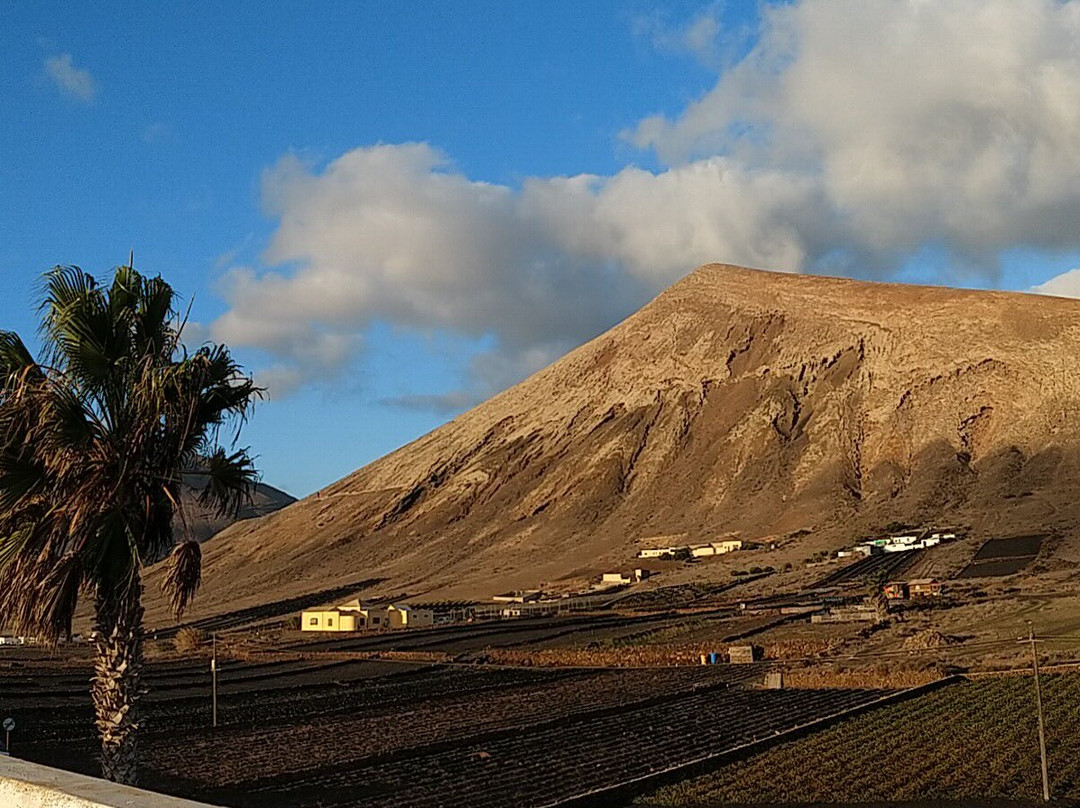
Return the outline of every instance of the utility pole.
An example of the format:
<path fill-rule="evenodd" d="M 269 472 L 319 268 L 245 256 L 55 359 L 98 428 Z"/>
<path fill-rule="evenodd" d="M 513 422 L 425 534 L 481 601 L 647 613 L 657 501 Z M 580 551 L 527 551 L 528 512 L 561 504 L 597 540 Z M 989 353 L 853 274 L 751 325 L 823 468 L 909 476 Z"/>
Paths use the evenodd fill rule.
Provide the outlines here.
<path fill-rule="evenodd" d="M 1042 706 L 1041 687 L 1038 663 L 1036 642 L 1031 621 L 1028 621 L 1029 631 L 1029 641 L 1031 649 L 1035 684 L 1038 722 L 1038 733 L 1040 750 L 1043 793 L 1044 801 L 1049 802 L 1050 797 L 1043 711 Z"/>
<path fill-rule="evenodd" d="M 216 729 L 218 722 L 217 695 L 217 675 L 216 652 L 216 632 L 212 634 L 212 658 L 211 662 L 212 684 L 212 727 Z"/>

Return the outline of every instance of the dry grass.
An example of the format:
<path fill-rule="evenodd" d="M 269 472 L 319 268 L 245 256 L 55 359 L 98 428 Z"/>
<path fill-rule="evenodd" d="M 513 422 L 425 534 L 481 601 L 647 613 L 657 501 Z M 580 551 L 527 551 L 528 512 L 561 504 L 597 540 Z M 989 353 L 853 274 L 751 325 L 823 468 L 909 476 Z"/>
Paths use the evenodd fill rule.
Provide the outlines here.
<path fill-rule="evenodd" d="M 890 669 L 886 667 L 840 670 L 818 667 L 793 669 L 784 672 L 784 687 L 803 689 L 843 688 L 902 689 L 928 684 L 943 678 L 944 673 L 934 668 L 920 669 Z"/>
<path fill-rule="evenodd" d="M 203 650 L 206 645 L 207 639 L 206 633 L 196 628 L 186 627 L 179 630 L 174 641 L 174 646 L 176 651 L 182 653 L 193 653 Z"/>

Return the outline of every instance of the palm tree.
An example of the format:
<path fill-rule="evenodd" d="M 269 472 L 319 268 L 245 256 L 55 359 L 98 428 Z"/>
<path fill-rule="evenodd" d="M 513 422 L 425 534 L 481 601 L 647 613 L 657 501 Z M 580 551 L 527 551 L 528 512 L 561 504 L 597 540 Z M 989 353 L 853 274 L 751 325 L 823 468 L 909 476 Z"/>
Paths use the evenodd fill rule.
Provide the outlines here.
<path fill-rule="evenodd" d="M 80 593 L 93 598 L 93 639 L 97 659 L 91 690 L 102 747 L 103 776 L 128 785 L 136 781 L 136 742 L 142 656 L 142 569 L 169 556 L 163 586 L 178 618 L 200 584 L 200 545 L 174 536 L 174 523 L 185 524 L 180 495 L 182 474 L 198 473 L 207 479 L 201 498 L 224 513 L 238 508 L 258 479 L 247 449 L 235 449 L 240 427 L 261 390 L 243 374 L 224 346 L 207 345 L 190 352 L 181 341 L 182 326 L 172 288 L 159 277 L 147 278 L 128 264 L 116 269 L 110 284 L 102 284 L 76 267 L 57 267 L 45 275 L 41 330 L 42 358 L 36 361 L 17 334 L 0 330 L 0 625 L 53 642 L 69 633 Z"/>

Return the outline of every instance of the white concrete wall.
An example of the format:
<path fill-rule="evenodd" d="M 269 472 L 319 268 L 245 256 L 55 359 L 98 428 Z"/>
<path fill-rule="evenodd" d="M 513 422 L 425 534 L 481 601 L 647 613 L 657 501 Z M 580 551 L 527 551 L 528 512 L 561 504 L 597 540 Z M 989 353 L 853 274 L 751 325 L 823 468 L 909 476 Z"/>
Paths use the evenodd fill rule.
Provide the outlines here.
<path fill-rule="evenodd" d="M 211 808 L 205 804 L 157 794 L 47 767 L 14 758 L 0 756 L 0 805 L 4 808 Z"/>

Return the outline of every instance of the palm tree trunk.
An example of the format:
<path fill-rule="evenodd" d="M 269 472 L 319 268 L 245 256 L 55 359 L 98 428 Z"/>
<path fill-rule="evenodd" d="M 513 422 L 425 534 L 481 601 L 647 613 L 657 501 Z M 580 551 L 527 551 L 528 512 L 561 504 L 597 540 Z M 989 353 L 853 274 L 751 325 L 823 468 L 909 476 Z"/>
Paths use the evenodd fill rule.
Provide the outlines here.
<path fill-rule="evenodd" d="M 96 649 L 96 660 L 92 691 L 97 727 L 102 743 L 101 761 L 103 778 L 119 783 L 135 786 L 137 778 L 137 754 L 138 702 L 142 693 L 140 682 L 142 663 L 142 628 L 141 581 L 137 578 L 118 587 L 99 587 L 95 603 L 95 621 L 93 637 Z"/>

